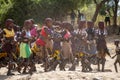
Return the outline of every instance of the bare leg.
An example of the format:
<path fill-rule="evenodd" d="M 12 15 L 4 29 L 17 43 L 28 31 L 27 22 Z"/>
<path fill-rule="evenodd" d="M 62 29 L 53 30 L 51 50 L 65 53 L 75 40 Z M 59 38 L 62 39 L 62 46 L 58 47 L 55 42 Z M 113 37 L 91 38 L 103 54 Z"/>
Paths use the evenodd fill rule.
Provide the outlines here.
<path fill-rule="evenodd" d="M 98 71 L 100 71 L 100 59 L 98 57 Z"/>
<path fill-rule="evenodd" d="M 23 70 L 23 74 L 27 74 L 26 69 L 27 69 L 27 65 L 25 65 Z"/>
<path fill-rule="evenodd" d="M 93 69 L 92 70 L 91 65 L 88 65 L 89 72 L 90 71 L 94 70 Z"/>
<path fill-rule="evenodd" d="M 118 72 L 117 67 L 117 61 L 118 63 L 117 59 L 114 64 L 115 70 L 117 72 Z"/>
<path fill-rule="evenodd" d="M 67 60 L 62 60 L 62 62 L 60 64 L 60 70 L 64 70 L 65 72 L 65 65 L 67 64 Z"/>
<path fill-rule="evenodd" d="M 48 58 L 47 60 L 48 57 L 46 51 L 45 46 L 43 46 L 43 50 L 44 62 L 44 71 L 47 72 L 48 66 Z"/>
<path fill-rule="evenodd" d="M 106 61 L 104 57 L 102 60 L 102 72 L 104 72 L 105 61 Z"/>
<path fill-rule="evenodd" d="M 110 24 L 110 21 L 108 21 L 110 27 L 111 22 Z"/>
<path fill-rule="evenodd" d="M 34 70 L 36 70 L 36 69 L 35 65 L 33 61 L 31 61 L 29 65 L 30 67 L 29 73 L 32 75 Z"/>
<path fill-rule="evenodd" d="M 50 55 L 53 54 L 51 49 L 49 48 L 47 48 L 48 52 Z"/>
<path fill-rule="evenodd" d="M 24 61 L 24 65 L 23 74 L 26 74 L 27 73 L 26 70 L 28 66 L 28 60 L 26 58 Z"/>
<path fill-rule="evenodd" d="M 9 51 L 8 54 L 9 59 L 8 66 L 8 70 L 7 74 L 8 76 L 13 75 L 14 75 L 11 71 L 13 67 L 13 58 L 11 53 Z"/>
<path fill-rule="evenodd" d="M 9 60 L 8 66 L 8 70 L 7 74 L 8 76 L 13 75 L 14 75 L 11 71 L 11 70 L 13 66 L 12 62 L 10 61 Z"/>
<path fill-rule="evenodd" d="M 69 68 L 69 70 L 74 71 L 75 71 L 77 62 L 77 59 L 74 59 L 74 63 L 73 61 L 71 68 Z"/>
<path fill-rule="evenodd" d="M 50 70 L 55 70 L 59 62 L 57 61 L 59 60 L 55 60 L 53 63 L 53 65 L 52 63 L 49 70 L 52 71 Z"/>

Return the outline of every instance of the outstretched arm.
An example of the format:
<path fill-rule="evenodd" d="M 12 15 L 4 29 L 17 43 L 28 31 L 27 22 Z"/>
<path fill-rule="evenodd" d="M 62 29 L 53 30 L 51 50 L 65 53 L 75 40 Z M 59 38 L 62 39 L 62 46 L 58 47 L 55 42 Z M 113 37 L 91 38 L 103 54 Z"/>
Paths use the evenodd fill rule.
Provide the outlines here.
<path fill-rule="evenodd" d="M 118 55 L 116 54 L 111 58 L 113 59 Z"/>

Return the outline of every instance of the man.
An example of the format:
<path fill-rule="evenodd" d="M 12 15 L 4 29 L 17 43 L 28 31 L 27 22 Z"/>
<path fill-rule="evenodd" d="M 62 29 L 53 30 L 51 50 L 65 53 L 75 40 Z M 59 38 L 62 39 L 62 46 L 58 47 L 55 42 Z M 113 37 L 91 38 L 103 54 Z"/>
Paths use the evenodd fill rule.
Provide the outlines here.
<path fill-rule="evenodd" d="M 105 11 L 106 15 L 105 20 L 105 24 L 106 26 L 110 26 L 110 20 L 109 11 L 107 10 Z"/>
<path fill-rule="evenodd" d="M 73 26 L 75 22 L 75 19 L 76 15 L 74 11 L 72 10 L 71 15 L 70 13 L 71 23 Z"/>

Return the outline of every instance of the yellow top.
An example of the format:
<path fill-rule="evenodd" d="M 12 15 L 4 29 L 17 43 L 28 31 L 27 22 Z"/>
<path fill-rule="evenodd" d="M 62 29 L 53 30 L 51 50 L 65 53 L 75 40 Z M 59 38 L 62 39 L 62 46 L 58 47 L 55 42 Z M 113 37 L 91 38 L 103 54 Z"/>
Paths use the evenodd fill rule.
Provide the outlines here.
<path fill-rule="evenodd" d="M 7 53 L 5 52 L 1 52 L 0 54 L 0 58 L 8 56 L 7 55 Z"/>
<path fill-rule="evenodd" d="M 55 59 L 60 60 L 60 51 L 59 50 L 55 50 L 55 52 L 50 56 L 53 58 L 57 58 Z"/>
<path fill-rule="evenodd" d="M 40 52 L 40 48 L 38 48 L 36 43 L 34 43 L 33 47 L 30 49 L 35 53 Z"/>
<path fill-rule="evenodd" d="M 13 29 L 12 30 L 5 29 L 4 28 L 5 34 L 6 32 L 5 37 L 9 38 L 7 37 L 14 37 L 15 33 Z"/>
<path fill-rule="evenodd" d="M 78 57 L 83 57 L 84 55 L 84 53 L 82 52 L 78 53 L 77 54 Z"/>

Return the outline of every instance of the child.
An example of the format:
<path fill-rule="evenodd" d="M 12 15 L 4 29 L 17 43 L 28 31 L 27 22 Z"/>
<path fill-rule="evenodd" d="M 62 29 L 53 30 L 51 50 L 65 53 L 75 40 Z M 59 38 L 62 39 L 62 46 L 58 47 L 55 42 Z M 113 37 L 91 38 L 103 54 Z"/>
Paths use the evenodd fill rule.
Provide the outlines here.
<path fill-rule="evenodd" d="M 104 73 L 104 68 L 106 60 L 105 57 L 107 53 L 111 58 L 111 56 L 107 47 L 107 44 L 105 38 L 107 34 L 107 32 L 104 26 L 104 22 L 99 22 L 98 25 L 99 27 L 96 33 L 97 36 L 96 45 L 97 50 L 98 54 L 97 52 L 98 60 L 98 71 L 100 71 L 100 61 L 102 65 L 102 70 Z"/>
<path fill-rule="evenodd" d="M 5 28 L 4 28 L 2 33 L 0 34 L 2 34 L 4 39 L 4 43 L 2 47 L 2 50 L 6 52 L 8 57 L 9 57 L 8 70 L 7 75 L 9 76 L 10 75 L 14 75 L 11 71 L 12 64 L 13 60 L 13 56 L 11 52 L 13 52 L 11 50 L 13 49 L 13 45 L 15 33 L 13 28 L 14 26 L 14 21 L 11 19 L 7 19 L 5 23 Z"/>
<path fill-rule="evenodd" d="M 24 68 L 23 73 L 26 74 L 26 70 L 29 65 L 30 67 L 29 73 L 32 74 L 32 69 L 34 65 L 33 66 L 33 61 L 31 60 L 30 62 L 30 59 L 32 55 L 32 53 L 30 47 L 31 34 L 30 33 L 30 21 L 29 20 L 25 20 L 24 25 L 24 30 L 22 32 L 21 36 L 22 40 L 21 38 L 20 49 L 20 58 L 23 58 L 24 62 L 23 60 L 23 65 L 21 61 L 21 63 L 19 63 L 24 66 Z M 21 65 L 17 66 L 19 67 Z M 20 71 L 19 70 L 19 72 L 20 72 Z"/>
<path fill-rule="evenodd" d="M 52 34 L 52 26 L 53 26 L 53 20 L 51 18 L 46 18 L 43 26 L 40 33 L 40 38 L 42 43 L 43 43 L 43 46 L 42 47 L 43 47 L 43 50 L 42 51 L 43 51 L 43 57 L 44 57 L 45 67 L 44 69 L 45 72 L 47 72 L 47 68 L 48 68 L 48 55 L 51 55 L 52 54 L 52 47 L 54 46 L 52 45 L 51 34 Z M 47 48 L 47 51 L 46 51 Z M 48 53 L 47 53 L 48 52 Z"/>
<path fill-rule="evenodd" d="M 120 50 L 119 43 L 120 41 L 119 40 L 115 40 L 114 43 L 114 44 L 116 47 L 115 52 L 116 50 L 116 54 L 112 57 L 113 59 L 116 55 L 117 57 L 114 63 L 115 68 L 116 72 L 118 72 L 117 67 L 116 63 L 117 64 L 118 62 L 120 66 Z"/>
<path fill-rule="evenodd" d="M 73 59 L 73 55 L 71 47 L 71 34 L 69 28 L 71 25 L 70 23 L 66 22 L 65 21 L 62 25 L 63 28 L 64 26 L 64 31 L 61 33 L 63 38 L 61 46 L 62 48 L 62 59 L 63 61 L 61 65 L 60 64 L 61 69 L 59 70 L 63 70 L 66 64 L 68 63 L 72 63 Z"/>
<path fill-rule="evenodd" d="M 80 50 L 82 47 L 85 52 L 86 45 L 87 41 L 86 43 L 87 39 L 87 37 L 88 35 L 86 31 L 86 21 L 80 21 L 78 27 L 77 32 L 76 30 L 78 41 L 79 39 L 78 48 L 77 46 L 78 53 L 83 51 L 80 51 Z"/>
<path fill-rule="evenodd" d="M 57 28 L 54 30 L 52 40 L 53 38 L 53 54 L 51 55 L 52 59 L 53 64 L 52 62 L 50 69 L 51 70 L 55 70 L 57 66 L 60 62 L 61 57 L 60 59 L 61 55 L 60 57 L 61 53 L 61 42 L 62 36 L 59 31 L 60 31 L 59 27 L 60 29 L 59 25 L 55 27 Z"/>
<path fill-rule="evenodd" d="M 87 24 L 87 29 L 86 30 L 88 35 L 87 38 L 87 45 L 86 50 L 87 48 L 88 53 L 93 54 L 97 53 L 96 52 L 95 39 L 95 34 L 94 23 L 92 21 L 88 21 Z"/>

